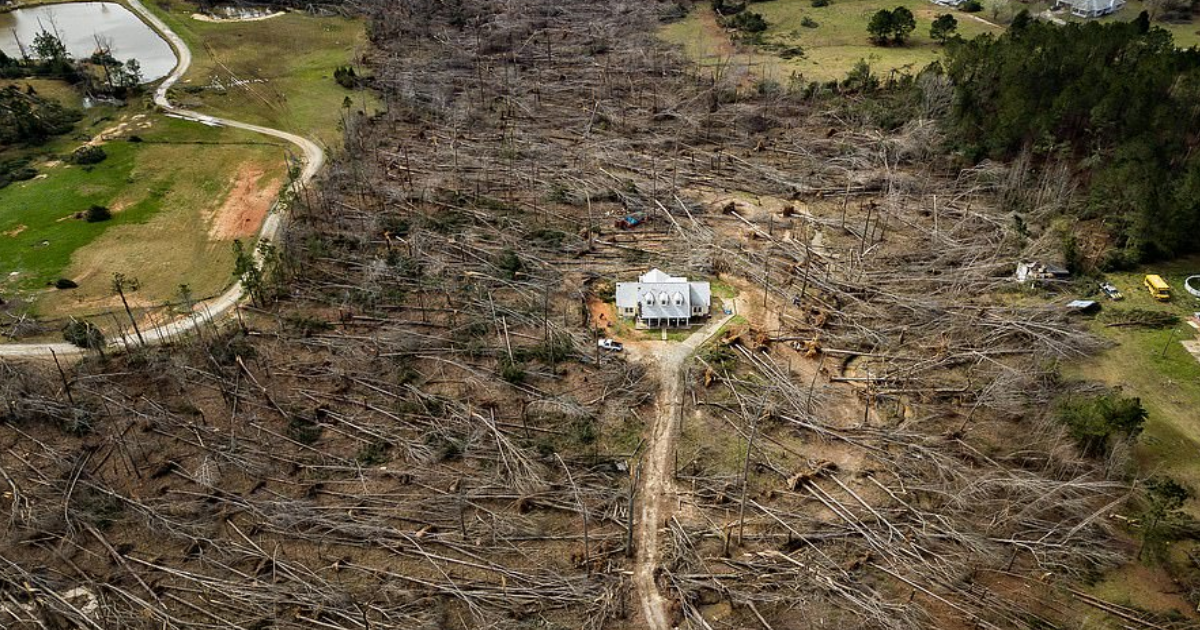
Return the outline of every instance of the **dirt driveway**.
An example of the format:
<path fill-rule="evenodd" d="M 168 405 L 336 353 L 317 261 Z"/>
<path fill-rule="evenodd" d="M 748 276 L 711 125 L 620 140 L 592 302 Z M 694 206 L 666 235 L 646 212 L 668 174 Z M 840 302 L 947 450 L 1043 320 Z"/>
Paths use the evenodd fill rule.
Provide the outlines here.
<path fill-rule="evenodd" d="M 658 372 L 660 387 L 646 452 L 638 471 L 639 483 L 637 490 L 640 502 L 634 529 L 637 552 L 634 569 L 634 583 L 640 600 L 645 626 L 655 630 L 668 630 L 672 628 L 669 601 L 662 595 L 656 580 L 656 570 L 660 563 L 659 532 L 669 516 L 674 492 L 672 464 L 678 440 L 682 405 L 684 369 L 688 360 L 697 349 L 716 334 L 738 313 L 741 306 L 739 298 L 727 302 L 733 313 L 715 319 L 681 343 L 647 341 L 629 348 L 630 359 L 637 361 Z"/>

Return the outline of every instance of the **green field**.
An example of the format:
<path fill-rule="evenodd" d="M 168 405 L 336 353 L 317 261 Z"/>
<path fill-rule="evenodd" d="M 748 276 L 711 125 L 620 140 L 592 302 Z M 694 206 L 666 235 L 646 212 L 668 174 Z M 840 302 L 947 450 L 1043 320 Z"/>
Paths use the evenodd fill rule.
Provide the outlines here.
<path fill-rule="evenodd" d="M 1200 364 L 1178 341 L 1196 337 L 1198 332 L 1185 322 L 1193 311 L 1200 311 L 1200 302 L 1182 289 L 1185 276 L 1200 272 L 1200 257 L 1153 265 L 1135 272 L 1111 273 L 1105 278 L 1121 290 L 1126 299 L 1114 303 L 1096 294 L 1092 298 L 1102 301 L 1107 312 L 1136 308 L 1170 312 L 1181 316 L 1181 322 L 1172 328 L 1157 330 L 1129 327 L 1108 327 L 1099 317 L 1089 325 L 1092 331 L 1115 344 L 1100 354 L 1071 365 L 1066 371 L 1067 377 L 1095 381 L 1120 389 L 1125 396 L 1138 396 L 1149 415 L 1134 450 L 1139 476 L 1166 475 L 1190 487 L 1194 497 L 1184 507 L 1192 517 L 1200 517 L 1200 423 Z M 1192 608 L 1164 567 L 1134 562 L 1109 572 L 1088 591 L 1111 602 L 1164 614 L 1177 614 Z M 1159 273 L 1172 287 L 1174 298 L 1168 303 L 1155 302 L 1141 284 L 1145 273 Z M 1169 547 L 1167 565 L 1178 567 L 1190 566 L 1187 550 L 1196 548 L 1194 542 L 1181 542 Z M 1108 620 L 1094 613 L 1082 623 L 1099 627 Z"/>
<path fill-rule="evenodd" d="M 0 191 L 0 293 L 34 303 L 38 314 L 52 315 L 103 308 L 109 296 L 108 280 L 115 271 L 141 279 L 145 300 L 162 300 L 171 296 L 181 282 L 191 284 L 198 294 L 216 293 L 229 282 L 230 239 L 210 238 L 210 222 L 240 176 L 261 173 L 260 183 L 280 188 L 284 175 L 283 145 L 266 143 L 256 134 L 208 127 L 165 117 L 130 106 L 120 110 L 108 109 L 102 117 L 78 128 L 79 136 L 57 140 L 32 163 L 41 175 L 37 179 L 13 184 Z M 109 158 L 90 168 L 70 164 L 61 158 L 95 134 L 122 126 L 103 146 Z M 94 204 L 112 209 L 112 220 L 91 224 L 75 216 Z M 79 282 L 80 288 L 61 292 L 46 286 L 61 276 Z M 138 136 L 144 142 L 129 142 L 130 136 Z"/>
<path fill-rule="evenodd" d="M 959 22 L 958 33 L 967 39 L 987 32 L 1000 33 L 1003 28 L 987 23 L 975 15 L 959 12 L 921 0 L 833 0 L 828 7 L 813 8 L 809 0 L 775 0 L 754 4 L 748 9 L 763 14 L 769 25 L 763 40 L 785 46 L 801 46 L 806 58 L 786 60 L 758 51 L 735 51 L 725 31 L 717 25 L 712 11 L 706 4 L 698 6 L 687 18 L 664 27 L 662 34 L 664 38 L 683 47 L 686 54 L 706 65 L 731 61 L 757 67 L 755 74 L 782 81 L 797 73 L 806 81 L 842 79 L 858 60 L 866 60 L 877 73 L 883 74 L 893 70 L 918 71 L 941 56 L 942 47 L 929 38 L 930 24 L 939 14 L 952 13 Z M 899 6 L 910 8 L 916 18 L 917 26 L 906 45 L 882 47 L 870 44 L 866 28 L 871 15 L 881 9 L 891 9 Z M 819 25 L 812 29 L 801 25 L 806 17 Z"/>
<path fill-rule="evenodd" d="M 34 313 L 46 317 L 99 313 L 113 306 L 108 283 L 115 271 L 140 279 L 137 303 L 158 304 L 174 296 L 180 284 L 188 284 L 198 298 L 217 294 L 230 283 L 233 233 L 219 231 L 217 224 L 233 210 L 251 205 L 261 209 L 282 187 L 286 155 L 296 150 L 288 144 L 246 132 L 213 128 L 165 117 L 149 106 L 149 95 L 122 108 L 107 106 L 88 109 L 74 132 L 35 149 L 11 147 L 0 153 L 0 158 L 30 158 L 40 177 L 0 190 L 0 295 L 31 306 Z M 340 146 L 343 103 L 349 96 L 354 109 L 372 110 L 376 100 L 366 91 L 345 89 L 332 80 L 335 67 L 351 63 L 366 45 L 365 24 L 359 20 L 290 14 L 262 21 L 210 23 L 193 19 L 194 3 L 147 1 L 187 43 L 193 54 L 193 65 L 171 95 L 177 103 L 203 112 L 278 128 L 313 137 L 330 146 Z M 101 133 L 123 125 L 103 145 L 109 159 L 89 169 L 69 164 L 63 157 Z M 14 81 L 78 109 L 82 97 L 67 85 L 51 81 Z M 111 221 L 90 224 L 76 216 L 94 204 L 113 209 Z M 61 292 L 47 285 L 63 277 L 79 283 L 79 288 Z M 237 237 L 251 239 L 242 220 Z M 129 136 L 139 136 L 144 142 L 129 142 Z M 232 86 L 233 77 L 249 82 Z"/>
<path fill-rule="evenodd" d="M 340 146 L 343 103 L 348 96 L 355 110 L 374 110 L 377 100 L 366 90 L 346 90 L 333 80 L 334 69 L 352 63 L 369 45 L 363 20 L 291 13 L 266 20 L 247 22 L 205 22 L 194 19 L 195 5 L 185 2 L 160 3 L 152 0 L 146 3 L 187 43 L 193 54 L 193 65 L 171 94 L 173 101 L 200 112 L 277 128 L 318 139 L 328 146 Z"/>
<path fill-rule="evenodd" d="M 1178 341 L 1197 337 L 1197 331 L 1186 323 L 1186 318 L 1200 309 L 1200 301 L 1183 290 L 1183 280 L 1188 275 L 1200 272 L 1200 258 L 1190 258 L 1134 272 L 1110 274 L 1107 279 L 1123 291 L 1126 299 L 1116 303 L 1105 301 L 1104 308 L 1110 311 L 1134 308 L 1170 311 L 1185 320 L 1170 329 L 1157 330 L 1129 327 L 1107 327 L 1100 319 L 1092 323 L 1092 330 L 1116 344 L 1098 356 L 1072 367 L 1069 375 L 1100 381 L 1123 390 L 1125 394 L 1140 397 L 1149 414 L 1144 433 L 1138 443 L 1136 454 L 1143 474 L 1166 474 L 1191 486 L 1196 494 L 1200 492 L 1200 412 L 1200 364 Z M 1170 303 L 1161 303 L 1152 299 L 1141 284 L 1144 273 L 1159 273 L 1171 284 L 1174 296 Z M 1194 499 L 1190 505 L 1192 512 L 1200 517 L 1200 502 Z"/>

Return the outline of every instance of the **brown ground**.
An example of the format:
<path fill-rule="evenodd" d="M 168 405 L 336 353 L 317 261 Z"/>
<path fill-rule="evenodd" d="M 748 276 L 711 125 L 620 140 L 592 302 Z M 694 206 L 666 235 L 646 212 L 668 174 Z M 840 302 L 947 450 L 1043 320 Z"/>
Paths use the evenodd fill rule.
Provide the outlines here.
<path fill-rule="evenodd" d="M 209 235 L 211 240 L 222 241 L 253 237 L 258 231 L 277 196 L 279 180 L 262 181 L 265 172 L 260 166 L 248 165 L 239 172 L 225 202 L 214 212 Z"/>

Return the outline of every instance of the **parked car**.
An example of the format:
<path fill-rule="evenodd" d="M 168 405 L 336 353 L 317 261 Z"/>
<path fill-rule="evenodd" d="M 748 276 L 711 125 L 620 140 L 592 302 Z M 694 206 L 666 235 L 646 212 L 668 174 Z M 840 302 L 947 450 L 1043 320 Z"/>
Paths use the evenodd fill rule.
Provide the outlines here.
<path fill-rule="evenodd" d="M 1110 283 L 1104 282 L 1099 285 L 1100 290 L 1110 299 L 1114 301 L 1118 301 L 1123 299 L 1123 295 L 1121 293 L 1115 286 Z"/>
<path fill-rule="evenodd" d="M 598 347 L 602 349 L 614 352 L 619 352 L 623 351 L 623 344 L 612 339 L 608 338 L 603 338 L 598 341 Z"/>

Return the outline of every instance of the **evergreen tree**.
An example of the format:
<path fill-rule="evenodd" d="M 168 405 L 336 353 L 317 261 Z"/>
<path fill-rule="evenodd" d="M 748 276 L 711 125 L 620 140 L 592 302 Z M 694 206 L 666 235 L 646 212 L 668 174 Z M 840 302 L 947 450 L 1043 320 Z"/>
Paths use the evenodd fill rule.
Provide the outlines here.
<path fill-rule="evenodd" d="M 930 37 L 936 41 L 945 44 L 948 40 L 956 35 L 958 23 L 955 17 L 950 14 L 941 14 L 933 22 L 930 29 Z"/>
<path fill-rule="evenodd" d="M 901 6 L 896 8 L 892 12 L 892 42 L 899 45 L 904 43 L 916 27 L 915 15 L 906 7 Z"/>
<path fill-rule="evenodd" d="M 873 43 L 880 45 L 886 45 L 888 42 L 893 30 L 893 15 L 891 11 L 886 9 L 881 9 L 871 16 L 867 28 L 867 30 Z"/>
<path fill-rule="evenodd" d="M 33 43 L 33 49 L 37 56 L 44 61 L 57 61 L 66 60 L 68 57 L 66 48 L 60 38 L 46 30 L 42 30 L 35 35 Z"/>

